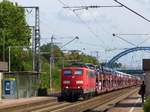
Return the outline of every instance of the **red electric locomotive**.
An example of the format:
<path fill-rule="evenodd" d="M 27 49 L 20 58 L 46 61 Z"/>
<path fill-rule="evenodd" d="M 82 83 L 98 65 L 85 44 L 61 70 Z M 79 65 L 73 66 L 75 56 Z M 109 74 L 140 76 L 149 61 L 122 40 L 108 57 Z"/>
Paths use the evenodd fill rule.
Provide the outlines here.
<path fill-rule="evenodd" d="M 79 64 L 81 65 L 67 67 L 63 68 L 61 72 L 61 98 L 70 99 L 78 99 L 80 97 L 84 97 L 88 95 L 91 95 L 95 93 L 96 81 L 96 73 L 94 69 L 89 69 L 87 66 L 83 65 Z"/>
<path fill-rule="evenodd" d="M 112 70 L 112 69 L 107 68 L 103 68 L 97 69 L 97 67 L 95 65 L 89 64 L 76 63 L 68 67 L 64 67 L 61 72 L 61 95 L 59 98 L 59 100 L 66 99 L 73 99 L 77 100 L 80 97 L 86 98 L 95 94 L 95 93 L 98 94 L 111 91 L 114 90 L 123 88 L 137 85 L 140 81 L 140 79 L 134 76 L 124 73 Z"/>

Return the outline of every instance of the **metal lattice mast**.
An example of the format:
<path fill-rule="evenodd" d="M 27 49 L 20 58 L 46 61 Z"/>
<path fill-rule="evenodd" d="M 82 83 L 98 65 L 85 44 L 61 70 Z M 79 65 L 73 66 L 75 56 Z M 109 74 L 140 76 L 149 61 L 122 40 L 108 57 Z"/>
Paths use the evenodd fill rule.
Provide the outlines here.
<path fill-rule="evenodd" d="M 30 10 L 34 9 L 35 11 L 35 22 L 33 30 L 32 43 L 32 47 L 33 61 L 33 70 L 39 72 L 40 72 L 40 67 L 41 69 L 40 64 L 40 18 L 39 7 L 35 6 L 30 6 L 32 7 L 28 6 L 30 7 L 23 7 L 21 8 L 28 9 L 32 9 Z"/>
<path fill-rule="evenodd" d="M 35 7 L 35 56 L 36 54 L 35 58 L 36 57 L 34 61 L 35 61 L 35 66 L 34 70 L 38 72 L 40 72 L 40 20 L 39 7 Z"/>

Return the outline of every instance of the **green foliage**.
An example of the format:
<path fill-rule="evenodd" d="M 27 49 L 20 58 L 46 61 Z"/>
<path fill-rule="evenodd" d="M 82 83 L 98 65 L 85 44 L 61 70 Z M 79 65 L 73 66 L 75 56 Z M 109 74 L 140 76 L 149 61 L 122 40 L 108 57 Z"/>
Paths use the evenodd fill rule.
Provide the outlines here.
<path fill-rule="evenodd" d="M 87 63 L 91 63 L 97 65 L 99 64 L 99 62 L 96 58 L 89 55 L 85 55 L 83 54 L 81 55 L 82 59 L 81 57 L 82 62 Z"/>
<path fill-rule="evenodd" d="M 52 86 L 54 90 L 55 88 L 55 91 L 60 90 L 60 78 L 61 74 L 60 76 L 61 72 L 61 69 L 56 66 L 56 67 L 52 69 L 53 73 L 52 71 L 52 77 L 53 81 L 52 79 Z"/>
<path fill-rule="evenodd" d="M 6 62 L 7 61 L 8 62 L 8 47 L 11 46 L 10 49 L 11 59 L 11 70 L 14 71 L 28 71 L 32 70 L 32 52 L 30 48 L 29 47 L 26 51 L 21 47 L 30 45 L 31 31 L 31 30 L 28 25 L 25 18 L 25 10 L 16 4 L 14 4 L 11 2 L 7 0 L 3 0 L 0 4 L 0 50 L 0 61 L 3 60 L 3 50 L 7 55 L 5 55 Z M 86 55 L 82 53 L 82 54 L 76 51 L 74 51 L 70 53 L 64 54 L 58 46 L 54 45 L 53 46 L 53 54 L 55 58 L 54 60 L 55 64 L 52 68 L 52 85 L 53 89 L 59 90 L 60 88 L 60 72 L 63 65 L 63 64 L 66 65 L 70 62 L 67 60 L 86 62 L 84 63 L 89 63 L 98 64 L 98 60 L 92 56 Z M 47 43 L 49 44 L 42 45 L 40 49 L 42 53 L 43 52 L 50 52 L 47 54 L 42 54 L 41 57 L 42 62 L 41 66 L 42 71 L 41 76 L 41 82 L 40 86 L 43 88 L 49 88 L 50 80 L 50 70 L 49 72 L 50 67 L 49 63 L 51 54 L 51 43 Z"/>
<path fill-rule="evenodd" d="M 41 88 L 49 88 L 50 80 L 49 82 L 50 77 L 49 73 L 50 75 L 50 70 L 49 72 L 50 68 L 49 61 L 48 61 L 43 57 L 41 57 L 41 61 L 42 59 L 41 64 L 41 76 L 40 74 L 41 85 L 40 83 Z"/>
<path fill-rule="evenodd" d="M 10 53 L 11 68 L 11 71 L 31 71 L 32 69 L 32 52 L 30 48 L 26 49 L 16 47 L 12 47 Z"/>
<path fill-rule="evenodd" d="M 98 60 L 94 57 L 80 53 L 76 51 L 74 51 L 67 53 L 64 54 L 60 49 L 59 47 L 55 45 L 54 48 L 54 57 L 55 55 L 54 65 L 52 67 L 52 86 L 53 90 L 57 90 L 56 91 L 60 90 L 60 83 L 61 69 L 64 63 L 64 66 L 69 64 L 71 60 L 72 61 L 80 61 L 85 63 L 89 63 L 98 64 Z M 41 87 L 44 88 L 49 88 L 50 82 L 50 61 L 49 59 L 51 54 L 47 54 L 47 52 L 50 53 L 51 53 L 51 43 L 47 43 L 49 44 L 42 45 L 41 48 L 41 52 L 45 53 L 46 52 L 46 54 L 43 54 L 41 56 L 42 63 L 41 65 L 42 69 L 40 70 L 42 70 L 41 79 Z"/>
<path fill-rule="evenodd" d="M 42 71 L 41 76 L 41 85 L 39 85 L 43 88 L 49 88 L 50 86 L 50 64 L 48 60 L 43 57 L 41 57 L 42 62 L 41 67 L 42 67 L 41 70 L 42 70 L 41 73 Z M 53 89 L 57 90 L 60 89 L 60 69 L 58 65 L 57 64 L 56 62 L 55 64 L 52 68 L 52 75 L 51 73 L 52 79 L 52 85 Z"/>
<path fill-rule="evenodd" d="M 32 52 L 30 48 L 26 51 L 24 51 L 24 49 L 20 46 L 29 46 L 30 44 L 31 33 L 31 29 L 29 28 L 25 18 L 25 10 L 17 5 L 18 4 L 14 4 L 9 1 L 5 0 L 3 0 L 0 4 L 0 49 L 2 49 L 0 52 L 0 60 L 3 60 L 3 49 L 5 53 L 6 54 L 8 54 L 8 47 L 11 46 L 10 49 L 11 59 L 11 70 L 14 71 L 28 71 L 32 70 Z M 82 62 L 89 63 L 97 64 L 99 60 L 95 60 L 97 59 L 88 55 L 82 54 L 78 52 L 74 51 L 70 53 L 64 54 L 58 46 L 54 45 L 53 46 L 53 51 L 55 66 L 52 67 L 52 87 L 57 89 L 56 90 L 60 89 L 60 72 L 63 65 L 64 64 L 66 65 L 70 62 L 67 60 L 77 60 Z M 50 81 L 50 77 L 49 64 L 51 54 L 49 53 L 52 53 L 51 48 L 51 43 L 47 43 L 49 44 L 42 45 L 40 49 L 42 53 L 43 52 L 48 52 L 48 54 L 42 54 L 41 57 L 42 62 L 41 66 L 42 71 L 41 76 L 41 85 L 39 85 L 43 88 L 49 88 Z M 6 61 L 8 61 L 8 56 L 9 55 L 5 55 Z M 18 46 L 16 47 L 13 46 Z"/>
<path fill-rule="evenodd" d="M 47 43 L 47 44 L 42 45 L 40 49 L 41 51 L 42 53 L 43 51 L 43 54 L 41 53 L 48 61 L 50 60 L 51 52 L 52 52 L 51 49 L 51 43 Z M 55 45 L 53 45 L 53 53 L 54 57 L 62 57 L 63 55 L 63 54 L 59 47 Z M 58 58 L 56 58 L 55 61 L 58 61 Z"/>
<path fill-rule="evenodd" d="M 26 49 L 24 52 L 23 49 L 20 56 L 21 62 L 23 66 L 22 70 L 25 71 L 32 71 L 33 67 L 32 57 L 32 53 L 31 49 Z"/>
<path fill-rule="evenodd" d="M 99 63 L 97 59 L 96 58 L 89 55 L 86 55 L 82 53 L 81 54 L 78 52 L 73 52 L 65 54 L 64 55 L 65 64 L 67 64 L 67 61 L 78 61 L 86 63 L 92 63 L 98 65 Z"/>
<path fill-rule="evenodd" d="M 144 112 L 150 112 L 150 97 L 148 98 L 147 98 L 145 103 L 144 104 Z"/>
<path fill-rule="evenodd" d="M 5 0 L 1 2 L 0 3 L 0 35 L 0 49 L 3 49 L 3 46 L 5 46 L 5 54 L 8 54 L 8 46 L 25 46 L 30 45 L 31 31 L 31 29 L 29 28 L 25 18 L 25 13 L 24 9 L 6 0 Z M 4 52 L 0 52 L 0 60 L 2 60 L 2 53 Z M 8 59 L 7 55 L 6 57 L 7 61 Z M 13 53 L 11 54 L 17 54 L 15 53 L 17 52 Z M 16 63 L 15 61 L 14 63 Z"/>

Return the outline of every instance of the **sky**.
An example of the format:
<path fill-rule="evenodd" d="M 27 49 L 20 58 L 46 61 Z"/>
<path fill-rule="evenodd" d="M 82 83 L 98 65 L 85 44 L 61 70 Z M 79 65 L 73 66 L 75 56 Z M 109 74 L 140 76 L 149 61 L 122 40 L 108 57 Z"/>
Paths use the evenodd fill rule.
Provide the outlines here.
<path fill-rule="evenodd" d="M 124 50 L 124 48 L 131 48 L 137 46 L 150 46 L 150 40 L 149 35 L 120 35 L 123 34 L 150 34 L 150 22 L 147 21 L 140 17 L 123 7 L 111 7 L 91 8 L 87 9 L 89 10 L 83 9 L 76 9 L 76 10 L 69 8 L 63 8 L 67 6 L 71 7 L 78 6 L 88 6 L 92 5 L 103 6 L 108 6 L 112 5 L 115 6 L 119 4 L 112 0 L 9 0 L 15 2 L 22 6 L 38 6 L 40 9 L 40 21 L 41 43 L 45 44 L 49 42 L 52 34 L 55 38 L 54 42 L 60 47 L 64 45 L 71 40 L 77 36 L 80 38 L 75 40 L 69 44 L 63 47 L 62 50 L 81 50 L 81 52 L 95 56 L 102 61 L 107 61 L 117 54 Z M 150 20 L 150 1 L 148 0 L 117 0 L 140 14 L 149 20 Z M 143 52 L 130 53 L 129 55 L 122 57 L 119 61 L 126 62 L 127 59 L 131 61 L 125 64 L 132 66 L 133 63 L 138 63 L 140 67 L 141 63 L 141 58 L 149 58 L 149 52 Z M 26 14 L 27 20 L 30 25 L 34 25 L 34 11 L 28 10 Z M 130 42 L 136 45 L 132 45 L 115 36 L 111 35 L 114 33 L 119 35 L 118 36 Z"/>

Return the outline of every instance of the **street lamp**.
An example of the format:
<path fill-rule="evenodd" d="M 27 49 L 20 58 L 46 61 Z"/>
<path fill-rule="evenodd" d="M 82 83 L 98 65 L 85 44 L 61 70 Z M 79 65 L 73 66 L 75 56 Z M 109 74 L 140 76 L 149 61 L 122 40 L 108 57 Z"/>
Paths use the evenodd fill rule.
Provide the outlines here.
<path fill-rule="evenodd" d="M 133 43 L 121 37 L 114 33 L 112 34 L 115 38 L 116 37 L 120 39 L 133 46 L 137 47 L 138 46 Z"/>
<path fill-rule="evenodd" d="M 79 39 L 79 37 L 77 36 L 71 40 L 63 45 L 61 48 L 61 49 L 72 42 L 77 39 Z M 63 58 L 63 68 L 64 66 L 64 56 Z"/>
<path fill-rule="evenodd" d="M 51 54 L 50 58 L 49 59 L 49 73 L 50 71 L 49 75 L 49 79 L 50 83 L 49 88 L 50 88 L 50 92 L 52 92 L 53 88 L 52 87 L 52 68 L 54 65 L 53 66 L 54 62 L 54 56 L 53 52 L 54 50 L 53 43 L 54 45 L 53 41 L 54 37 L 52 35 L 51 40 L 51 52 L 40 52 L 40 56 L 42 54 Z M 77 39 L 79 39 L 79 37 L 77 36 L 62 46 L 61 48 L 65 47 L 67 45 Z M 62 58 L 63 67 L 64 65 L 64 58 L 63 57 L 59 57 L 60 58 Z"/>
<path fill-rule="evenodd" d="M 76 37 L 65 44 L 60 48 L 62 48 L 69 44 L 70 43 L 77 39 L 79 39 L 79 37 L 77 35 Z"/>

